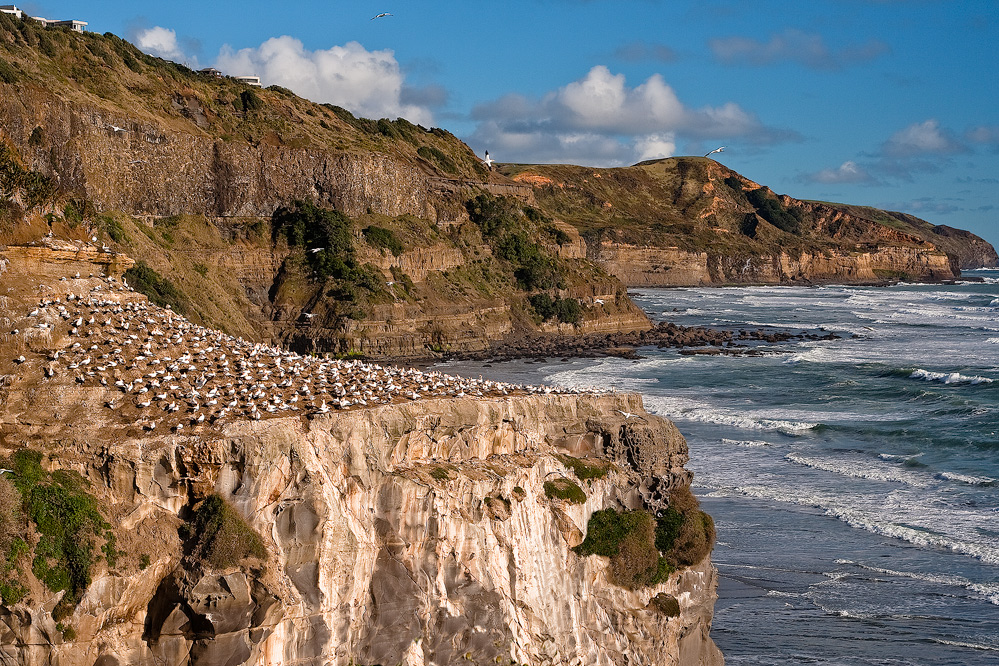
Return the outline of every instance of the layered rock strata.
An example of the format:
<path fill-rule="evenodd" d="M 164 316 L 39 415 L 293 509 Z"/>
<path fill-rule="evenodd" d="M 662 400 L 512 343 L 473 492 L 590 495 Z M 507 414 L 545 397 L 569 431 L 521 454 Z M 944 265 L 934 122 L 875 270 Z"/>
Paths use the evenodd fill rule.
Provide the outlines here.
<path fill-rule="evenodd" d="M 275 398 L 285 389 L 278 373 L 307 367 L 307 360 L 188 326 L 85 263 L 52 265 L 41 281 L 17 257 L 5 256 L 0 344 L 0 456 L 27 447 L 43 452 L 43 466 L 79 471 L 113 526 L 121 554 L 113 567 L 99 562 L 80 603 L 58 626 L 50 613 L 60 597 L 34 580 L 24 601 L 0 608 L 0 659 L 10 664 L 438 664 L 449 663 L 602 664 L 721 664 L 721 657 L 708 636 L 716 579 L 710 560 L 676 573 L 657 587 L 631 591 L 609 583 L 607 559 L 575 555 L 591 512 L 604 507 L 661 509 L 670 490 L 689 485 L 686 444 L 672 423 L 645 413 L 638 395 L 572 394 L 461 379 L 462 391 L 435 398 L 434 375 L 394 374 L 367 365 L 312 361 L 309 394 L 339 395 L 334 381 L 367 399 L 364 405 Z M 185 554 L 179 529 L 196 501 L 214 492 L 223 496 L 263 538 L 267 557 L 215 570 Z M 608 475 L 582 484 L 587 500 L 579 505 L 546 496 L 545 480 L 573 476 L 562 455 L 611 462 Z M 212 393 L 238 403 L 230 412 L 198 420 Z M 661 593 L 677 598 L 680 615 L 666 616 L 650 601 Z M 134 390 L 137 373 L 157 384 L 150 399 Z M 347 379 L 359 372 L 371 378 L 370 385 Z M 134 343 L 111 348 L 121 332 Z M 383 389 L 412 381 L 409 392 Z"/>

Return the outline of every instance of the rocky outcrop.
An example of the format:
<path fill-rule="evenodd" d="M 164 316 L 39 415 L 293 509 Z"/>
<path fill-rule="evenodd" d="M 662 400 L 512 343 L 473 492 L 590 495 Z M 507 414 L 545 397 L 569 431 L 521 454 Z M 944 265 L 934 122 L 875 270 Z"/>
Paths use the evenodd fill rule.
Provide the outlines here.
<path fill-rule="evenodd" d="M 609 583 L 607 558 L 579 556 L 570 549 L 582 540 L 590 513 L 604 507 L 661 509 L 672 490 L 688 486 L 687 445 L 672 423 L 646 413 L 637 394 L 512 394 L 407 400 L 329 413 L 280 412 L 257 420 L 238 416 L 176 428 L 138 428 L 112 380 L 103 385 L 84 371 L 48 373 L 54 352 L 70 353 L 72 320 L 28 312 L 42 298 L 54 314 L 69 292 L 105 309 L 140 298 L 81 262 L 50 268 L 68 279 L 41 282 L 19 262 L 9 257 L 0 278 L 2 315 L 17 332 L 0 334 L 0 457 L 26 447 L 42 451 L 44 468 L 79 471 L 110 521 L 120 551 L 115 564 L 99 563 L 78 605 L 57 624 L 51 613 L 61 594 L 34 583 L 25 599 L 0 608 L 0 661 L 26 666 L 152 663 L 194 665 L 523 663 L 528 664 L 722 664 L 722 657 L 708 635 L 717 576 L 709 560 L 672 574 L 664 584 L 631 591 Z M 266 556 L 215 569 L 191 556 L 179 531 L 196 501 L 212 493 L 222 495 L 263 539 Z M 545 480 L 574 476 L 563 455 L 611 464 L 606 476 L 582 483 L 586 501 L 576 504 L 547 496 Z M 176 316 L 153 308 L 140 316 L 127 309 L 105 325 L 155 339 L 156 322 Z M 112 374 L 137 362 L 138 342 L 102 358 L 95 349 L 91 373 Z M 44 340 L 22 333 L 41 318 L 49 331 Z M 656 599 L 676 599 L 675 613 Z M 197 343 L 200 333 L 192 330 L 183 336 Z M 213 335 L 212 349 L 229 343 Z"/>

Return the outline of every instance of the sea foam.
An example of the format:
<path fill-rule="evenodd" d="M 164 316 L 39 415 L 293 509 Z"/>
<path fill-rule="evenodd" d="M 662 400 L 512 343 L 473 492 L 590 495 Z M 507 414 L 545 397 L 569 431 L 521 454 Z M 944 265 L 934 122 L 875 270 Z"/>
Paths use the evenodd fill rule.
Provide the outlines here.
<path fill-rule="evenodd" d="M 946 384 L 972 384 L 972 385 L 993 383 L 994 379 L 975 375 L 964 375 L 958 372 L 935 372 L 918 368 L 909 375 L 910 378 L 926 381 L 934 381 Z"/>

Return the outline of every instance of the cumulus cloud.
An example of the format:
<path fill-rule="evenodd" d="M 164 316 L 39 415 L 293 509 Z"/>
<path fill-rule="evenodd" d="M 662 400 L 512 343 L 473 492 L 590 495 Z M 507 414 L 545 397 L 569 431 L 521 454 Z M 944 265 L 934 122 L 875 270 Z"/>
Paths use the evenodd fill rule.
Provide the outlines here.
<path fill-rule="evenodd" d="M 667 157 L 675 153 L 677 136 L 692 139 L 740 139 L 750 143 L 763 144 L 798 138 L 793 133 L 765 127 L 755 116 L 730 102 L 715 107 L 691 108 L 682 103 L 673 89 L 657 73 L 636 87 L 628 87 L 624 74 L 613 74 L 606 66 L 595 66 L 583 77 L 537 99 L 511 94 L 474 108 L 471 117 L 480 123 L 471 140 L 481 145 L 488 145 L 494 154 L 503 149 L 508 153 L 502 159 L 546 162 L 575 161 L 590 164 L 616 165 L 657 157 Z"/>
<path fill-rule="evenodd" d="M 356 41 L 322 50 L 309 51 L 299 39 L 288 36 L 270 38 L 258 47 L 236 50 L 224 45 L 215 66 L 229 75 L 259 75 L 263 85 L 279 85 L 290 89 L 299 95 L 317 102 L 337 104 L 358 115 L 368 117 L 404 117 L 412 122 L 427 125 L 432 124 L 432 113 L 422 102 L 426 102 L 428 94 L 436 99 L 441 99 L 440 92 L 406 88 L 402 71 L 391 50 L 369 51 Z"/>
<path fill-rule="evenodd" d="M 821 170 L 817 172 L 805 175 L 804 180 L 809 182 L 829 184 L 842 184 L 873 183 L 876 181 L 867 170 L 852 160 L 848 160 L 843 163 L 837 168 L 829 168 Z"/>
<path fill-rule="evenodd" d="M 930 119 L 920 123 L 914 123 L 894 134 L 882 145 L 882 151 L 885 156 L 892 157 L 911 157 L 923 155 L 946 155 L 967 152 L 967 148 L 956 139 L 951 131 L 940 128 L 938 120 Z"/>
<path fill-rule="evenodd" d="M 677 61 L 679 57 L 675 50 L 663 44 L 653 44 L 637 41 L 619 46 L 614 52 L 614 57 L 620 60 L 632 62 L 653 61 L 669 63 Z"/>
<path fill-rule="evenodd" d="M 158 26 L 140 30 L 135 34 L 135 42 L 138 48 L 145 53 L 166 59 L 181 62 L 187 59 L 174 30 Z"/>
<path fill-rule="evenodd" d="M 721 63 L 731 65 L 739 64 L 760 66 L 783 62 L 795 62 L 814 69 L 836 69 L 855 63 L 869 61 L 889 51 L 888 45 L 876 40 L 870 40 L 864 43 L 833 49 L 828 46 L 822 36 L 791 28 L 779 34 L 773 34 L 768 42 L 762 42 L 752 38 L 736 36 L 724 38 L 716 38 L 709 41 L 709 46 L 715 57 Z"/>
<path fill-rule="evenodd" d="M 999 151 L 999 126 L 995 125 L 983 125 L 972 128 L 966 132 L 965 137 L 968 141 L 989 147 L 993 150 Z"/>

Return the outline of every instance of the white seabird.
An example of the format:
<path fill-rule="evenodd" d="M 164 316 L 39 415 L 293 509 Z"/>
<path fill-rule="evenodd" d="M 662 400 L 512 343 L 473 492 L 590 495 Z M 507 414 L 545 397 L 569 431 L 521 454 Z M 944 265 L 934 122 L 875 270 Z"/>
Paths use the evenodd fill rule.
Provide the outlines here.
<path fill-rule="evenodd" d="M 703 156 L 708 158 L 711 154 L 724 152 L 726 146 L 722 146 L 718 148 L 709 152 Z"/>
<path fill-rule="evenodd" d="M 485 151 L 485 156 L 483 161 L 487 167 L 487 169 L 491 171 L 494 160 L 490 156 L 488 151 Z"/>
<path fill-rule="evenodd" d="M 377 14 L 370 19 L 371 20 L 393 16 L 393 14 L 385 12 Z"/>

